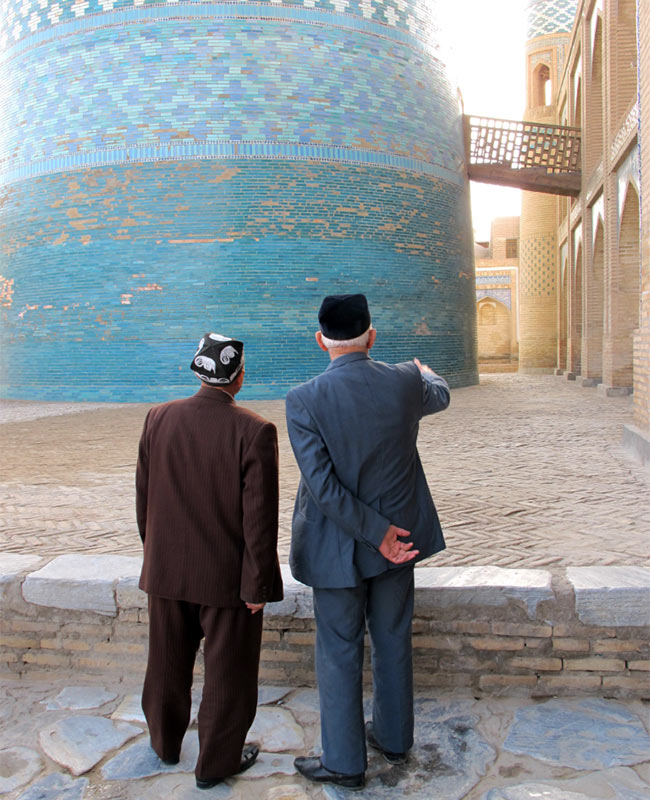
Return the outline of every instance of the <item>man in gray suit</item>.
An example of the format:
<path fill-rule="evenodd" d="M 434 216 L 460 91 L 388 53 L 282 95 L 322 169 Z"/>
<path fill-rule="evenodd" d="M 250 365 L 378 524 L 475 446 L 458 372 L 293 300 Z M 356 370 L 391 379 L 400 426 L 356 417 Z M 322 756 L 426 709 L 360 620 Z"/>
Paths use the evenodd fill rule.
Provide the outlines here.
<path fill-rule="evenodd" d="M 445 380 L 417 360 L 393 365 L 372 360 L 368 354 L 376 339 L 364 294 L 326 296 L 319 311 L 318 345 L 330 355 L 330 364 L 322 374 L 290 391 L 286 399 L 288 433 L 301 474 L 293 519 L 290 565 L 294 578 L 312 587 L 317 628 L 316 661 L 321 713 L 322 757 L 297 757 L 295 767 L 309 780 L 357 789 L 365 785 L 366 741 L 391 763 L 405 763 L 414 738 L 411 628 L 414 593 L 414 563 L 446 547 L 416 446 L 420 418 L 448 407 L 450 391 Z M 364 725 L 362 697 L 363 640 L 366 623 L 371 637 L 374 692 L 372 720 Z"/>

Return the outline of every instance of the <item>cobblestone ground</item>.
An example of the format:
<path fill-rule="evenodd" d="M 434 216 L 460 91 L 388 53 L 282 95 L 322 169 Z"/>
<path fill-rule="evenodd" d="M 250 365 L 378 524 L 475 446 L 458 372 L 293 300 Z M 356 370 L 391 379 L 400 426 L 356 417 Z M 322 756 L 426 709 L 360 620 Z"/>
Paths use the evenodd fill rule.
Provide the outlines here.
<path fill-rule="evenodd" d="M 436 566 L 491 565 L 532 568 L 571 565 L 636 565 L 650 563 L 650 469 L 639 466 L 620 446 L 622 423 L 631 421 L 631 398 L 607 398 L 556 376 L 482 375 L 480 386 L 454 390 L 449 410 L 422 420 L 418 447 L 446 535 L 448 550 L 425 563 Z M 139 436 L 148 404 L 31 403 L 0 400 L 0 550 L 53 556 L 72 552 L 138 555 L 141 551 L 134 516 L 133 476 Z M 283 401 L 251 402 L 242 397 L 240 402 L 276 422 L 280 433 L 281 489 L 280 556 L 287 560 L 292 506 L 299 475 L 286 436 Z"/>
<path fill-rule="evenodd" d="M 479 700 L 465 694 L 445 692 L 417 692 L 415 702 L 415 742 L 406 765 L 390 766 L 370 748 L 365 790 L 354 794 L 347 790 L 310 783 L 297 774 L 292 762 L 297 755 L 321 753 L 318 694 L 314 689 L 261 686 L 257 714 L 247 740 L 260 744 L 260 757 L 250 770 L 219 785 L 207 792 L 196 789 L 193 773 L 198 751 L 198 734 L 195 723 L 200 688 L 195 686 L 192 722 L 183 742 L 180 764 L 166 767 L 151 750 L 141 707 L 141 686 L 136 682 L 105 681 L 103 685 L 65 683 L 49 675 L 48 680 L 0 681 L 1 714 L 0 739 L 0 792 L 4 800 L 164 800 L 350 800 L 392 800 L 403 797 L 413 800 L 518 800 L 647 800 L 650 787 L 650 738 L 647 732 L 647 709 L 641 701 L 564 698 L 545 701 L 495 697 Z M 369 700 L 365 708 L 367 719 L 372 715 Z"/>

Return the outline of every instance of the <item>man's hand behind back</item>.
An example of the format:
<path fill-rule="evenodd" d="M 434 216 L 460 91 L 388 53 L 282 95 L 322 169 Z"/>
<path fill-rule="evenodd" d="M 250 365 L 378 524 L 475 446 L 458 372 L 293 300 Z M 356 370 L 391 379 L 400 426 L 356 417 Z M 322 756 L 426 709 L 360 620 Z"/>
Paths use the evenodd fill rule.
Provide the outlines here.
<path fill-rule="evenodd" d="M 398 537 L 406 537 L 410 535 L 410 532 L 400 528 L 391 524 L 388 529 L 384 538 L 379 548 L 379 552 L 388 560 L 395 564 L 401 564 L 409 562 L 419 554 L 419 550 L 412 550 L 413 542 L 400 542 Z"/>

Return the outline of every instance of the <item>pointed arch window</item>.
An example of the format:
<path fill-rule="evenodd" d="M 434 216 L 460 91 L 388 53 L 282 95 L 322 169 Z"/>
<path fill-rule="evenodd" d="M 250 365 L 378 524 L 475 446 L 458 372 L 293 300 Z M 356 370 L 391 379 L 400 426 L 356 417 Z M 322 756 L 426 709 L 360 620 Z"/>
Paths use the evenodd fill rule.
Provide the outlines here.
<path fill-rule="evenodd" d="M 533 75 L 533 106 L 546 106 L 552 104 L 552 89 L 550 75 L 550 69 L 548 65 L 542 62 L 535 69 Z"/>

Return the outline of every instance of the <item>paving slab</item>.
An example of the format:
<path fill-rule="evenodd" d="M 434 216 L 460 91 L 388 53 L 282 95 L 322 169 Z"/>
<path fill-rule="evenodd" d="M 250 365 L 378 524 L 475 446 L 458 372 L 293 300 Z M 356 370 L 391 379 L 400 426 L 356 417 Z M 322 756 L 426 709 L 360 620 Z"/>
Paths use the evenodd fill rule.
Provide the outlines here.
<path fill-rule="evenodd" d="M 648 800 L 648 785 L 630 768 L 617 768 L 593 773 L 586 777 L 581 777 L 547 781 L 543 780 L 518 784 L 503 788 L 491 790 L 484 795 L 482 800 L 560 800 Z"/>
<path fill-rule="evenodd" d="M 6 793 L 29 782 L 42 769 L 42 759 L 38 752 L 25 747 L 13 747 L 0 750 L 0 793 Z"/>
<path fill-rule="evenodd" d="M 54 699 L 47 701 L 42 701 L 47 703 L 46 708 L 48 710 L 64 709 L 73 710 L 78 710 L 98 708 L 113 700 L 118 696 L 116 692 L 107 691 L 101 687 L 77 686 L 73 686 L 64 688 Z"/>
<path fill-rule="evenodd" d="M 259 742 L 262 747 L 271 752 L 279 752 L 289 750 L 301 750 L 304 745 L 304 735 L 302 729 L 288 709 L 282 708 L 272 708 L 263 705 L 258 710 L 254 723 L 249 732 L 248 740 Z"/>
<path fill-rule="evenodd" d="M 198 735 L 197 730 L 190 730 L 184 738 L 178 765 L 170 765 L 163 763 L 151 747 L 148 737 L 131 745 L 119 753 L 102 767 L 102 775 L 107 780 L 134 780 L 164 773 L 189 772 L 193 770 L 199 752 Z"/>
<path fill-rule="evenodd" d="M 77 715 L 65 718 L 42 730 L 39 734 L 40 745 L 47 756 L 76 775 L 80 775 L 88 771 L 113 750 L 120 747 L 128 740 L 142 733 L 142 729 L 122 722 L 112 722 L 102 717 L 86 715 Z"/>
<path fill-rule="evenodd" d="M 19 800 L 83 800 L 84 794 L 89 782 L 86 778 L 79 778 L 75 779 L 69 776 L 55 773 L 53 773 L 40 780 L 35 783 L 26 791 L 19 796 Z"/>
<path fill-rule="evenodd" d="M 565 700 L 554 700 L 535 706 L 518 709 L 512 727 L 504 744 L 505 749 L 521 755 L 526 755 L 559 766 L 565 766 L 579 770 L 596 769 L 601 770 L 609 767 L 642 763 L 650 757 L 650 738 L 640 718 L 618 703 L 598 698 L 589 698 L 578 702 Z"/>

